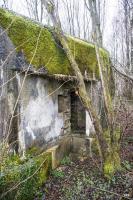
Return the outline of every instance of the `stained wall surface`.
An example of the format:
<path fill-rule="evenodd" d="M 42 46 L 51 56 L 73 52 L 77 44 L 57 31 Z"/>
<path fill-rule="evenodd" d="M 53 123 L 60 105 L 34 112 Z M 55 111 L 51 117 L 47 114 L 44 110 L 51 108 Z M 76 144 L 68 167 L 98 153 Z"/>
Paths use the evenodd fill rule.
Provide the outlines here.
<path fill-rule="evenodd" d="M 75 88 L 75 83 L 71 82 L 58 81 L 53 79 L 51 79 L 33 74 L 28 74 L 25 79 L 25 73 L 22 72 L 27 69 L 29 65 L 25 59 L 23 52 L 16 52 L 15 48 L 4 30 L 0 29 L 1 33 L 0 40 L 0 60 L 1 64 L 0 73 L 0 85 L 1 83 L 0 92 L 0 141 L 3 141 L 3 139 L 7 138 L 9 142 L 15 149 L 23 152 L 30 147 L 34 146 L 38 146 L 44 148 L 54 143 L 63 136 L 70 135 L 71 133 L 71 91 Z M 99 90 L 98 86 L 98 82 L 93 83 L 87 82 L 86 85 L 88 93 L 91 95 L 92 99 L 97 110 L 99 109 L 99 96 L 97 92 Z M 89 114 L 85 112 L 86 117 L 85 134 L 89 135 L 94 130 Z"/>
<path fill-rule="evenodd" d="M 67 133 L 65 132 L 70 132 L 70 125 L 68 121 L 67 126 L 66 128 L 65 124 L 67 113 L 70 114 L 69 96 L 65 96 L 66 109 L 63 110 L 63 112 L 59 112 L 58 104 L 59 104 L 58 100 L 59 96 L 64 95 L 64 92 L 65 88 L 63 87 L 60 88 L 61 84 L 53 80 L 52 81 L 50 80 L 39 77 L 33 76 L 31 76 L 26 79 L 21 95 L 20 102 L 20 111 L 21 117 L 18 137 L 19 135 L 19 141 L 21 148 L 26 148 L 35 144 L 39 145 L 40 146 L 46 145 L 50 142 L 53 142 L 61 136 L 65 134 Z M 18 77 L 20 84 L 20 88 L 24 77 L 20 76 Z"/>

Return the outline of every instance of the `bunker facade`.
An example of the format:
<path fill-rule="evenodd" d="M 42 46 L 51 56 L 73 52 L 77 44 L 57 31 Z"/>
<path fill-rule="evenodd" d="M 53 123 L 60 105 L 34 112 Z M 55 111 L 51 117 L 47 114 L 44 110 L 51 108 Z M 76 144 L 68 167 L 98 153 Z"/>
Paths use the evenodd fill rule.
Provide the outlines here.
<path fill-rule="evenodd" d="M 91 118 L 85 109 L 78 95 L 77 83 L 77 79 L 74 75 L 69 62 L 62 47 L 56 39 L 53 28 L 44 27 L 43 25 L 9 11 L 0 8 L 0 74 L 0 97 L 0 139 L 1 141 L 7 138 L 9 142 L 16 150 L 23 151 L 33 146 L 37 146 L 42 148 L 46 148 L 50 145 L 54 144 L 61 138 L 72 135 L 89 136 L 94 130 Z M 97 62 L 94 45 L 70 36 L 66 36 L 71 50 L 74 55 L 76 60 L 83 75 L 88 93 L 91 97 L 98 113 L 101 109 L 101 94 Z M 104 49 L 99 49 L 106 65 L 108 64 L 108 54 Z"/>

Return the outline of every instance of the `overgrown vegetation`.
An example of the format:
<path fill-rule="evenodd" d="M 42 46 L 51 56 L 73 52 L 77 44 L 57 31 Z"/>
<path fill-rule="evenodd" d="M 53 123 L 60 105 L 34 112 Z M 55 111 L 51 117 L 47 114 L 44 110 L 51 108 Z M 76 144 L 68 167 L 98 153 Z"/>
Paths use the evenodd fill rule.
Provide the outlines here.
<path fill-rule="evenodd" d="M 51 173 L 53 177 L 58 178 L 64 178 L 65 175 L 64 172 L 63 172 L 59 170 L 53 170 Z"/>
<path fill-rule="evenodd" d="M 63 174 L 63 176 L 50 176 L 48 180 L 47 180 L 43 190 L 45 190 L 45 195 L 47 200 L 53 200 L 56 196 L 56 199 L 66 200 L 72 200 L 74 199 L 79 200 L 83 199 L 84 200 L 92 199 L 93 200 L 116 200 L 120 199 L 125 200 L 132 199 L 133 195 L 132 184 L 132 178 L 133 180 L 132 174 L 133 166 L 131 160 L 122 161 L 122 165 L 121 172 L 114 173 L 116 174 L 110 178 L 112 179 L 106 179 L 100 171 L 97 164 L 98 160 L 93 154 L 93 159 L 91 158 L 86 159 L 81 161 L 71 162 L 71 164 L 60 166 L 59 169 L 56 169 L 56 174 L 58 170 L 59 172 L 60 170 L 60 174 Z M 131 146 L 126 144 L 125 149 L 131 150 Z M 125 160 L 124 156 L 126 156 L 124 154 L 120 157 Z M 126 153 L 127 158 L 129 153 Z"/>
<path fill-rule="evenodd" d="M 28 154 L 26 160 L 21 160 L 19 156 L 18 155 L 12 156 L 7 156 L 0 165 L 1 170 L 0 171 L 0 199 L 7 200 L 15 200 L 13 199 L 22 200 L 32 200 L 39 189 L 46 180 L 48 174 L 50 169 L 51 169 L 51 154 L 45 153 L 42 154 L 34 157 L 30 154 Z"/>
<path fill-rule="evenodd" d="M 71 164 L 71 160 L 69 156 L 65 156 L 61 161 L 61 165 L 67 165 Z"/>

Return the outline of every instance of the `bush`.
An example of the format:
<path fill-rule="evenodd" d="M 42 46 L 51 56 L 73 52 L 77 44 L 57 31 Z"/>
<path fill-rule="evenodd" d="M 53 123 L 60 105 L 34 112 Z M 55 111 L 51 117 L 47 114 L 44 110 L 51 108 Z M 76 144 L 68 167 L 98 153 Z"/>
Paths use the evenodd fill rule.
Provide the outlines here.
<path fill-rule="evenodd" d="M 19 157 L 20 156 L 12 156 L 7 158 L 4 163 L 0 165 L 1 169 L 0 174 L 0 194 L 1 194 L 0 198 L 4 200 L 15 200 L 13 199 L 22 200 L 27 200 L 33 199 L 35 194 L 39 188 L 45 181 L 47 177 L 48 173 L 51 168 L 51 154 L 45 153 L 35 157 L 34 158 L 30 157 L 25 161 L 21 161 Z"/>

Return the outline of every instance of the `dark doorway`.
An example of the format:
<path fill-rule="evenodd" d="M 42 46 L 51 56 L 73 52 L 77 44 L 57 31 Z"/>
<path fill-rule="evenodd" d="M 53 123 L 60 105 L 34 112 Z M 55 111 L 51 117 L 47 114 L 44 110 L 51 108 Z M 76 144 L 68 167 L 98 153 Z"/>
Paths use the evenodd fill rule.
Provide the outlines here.
<path fill-rule="evenodd" d="M 71 92 L 71 127 L 72 133 L 81 134 L 85 134 L 86 130 L 86 116 L 85 109 L 82 104 L 79 98 L 80 97 L 76 95 L 75 91 Z"/>

